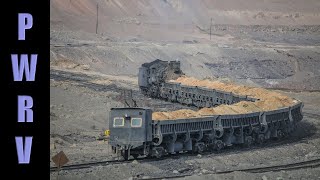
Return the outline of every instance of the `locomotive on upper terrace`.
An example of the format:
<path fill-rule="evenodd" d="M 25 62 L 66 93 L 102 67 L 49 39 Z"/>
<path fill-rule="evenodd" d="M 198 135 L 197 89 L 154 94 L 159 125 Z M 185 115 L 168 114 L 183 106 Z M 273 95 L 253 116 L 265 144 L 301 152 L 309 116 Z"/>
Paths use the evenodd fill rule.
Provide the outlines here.
<path fill-rule="evenodd" d="M 303 119 L 302 113 L 303 103 L 299 101 L 292 106 L 265 112 L 257 112 L 244 114 L 230 115 L 214 115 L 199 117 L 169 120 L 152 120 L 152 110 L 148 108 L 112 108 L 110 112 L 109 121 L 109 126 L 110 134 L 109 143 L 112 147 L 113 153 L 120 153 L 126 160 L 132 155 L 136 159 L 139 155 L 144 156 L 160 157 L 167 154 L 172 154 L 182 152 L 193 152 L 200 153 L 207 150 L 219 151 L 224 148 L 235 144 L 239 144 L 249 146 L 255 143 L 261 144 L 272 138 L 278 139 L 290 135 L 295 129 L 297 123 Z M 255 101 L 259 100 L 246 96 L 240 96 L 232 93 L 199 87 L 191 87 L 169 82 L 170 79 L 174 79 L 184 74 L 181 71 L 179 61 L 166 61 L 156 60 L 150 63 L 146 63 L 141 66 L 139 70 L 139 77 L 138 81 L 141 92 L 147 96 L 151 97 L 179 103 L 190 106 L 203 107 L 211 107 L 223 104 L 231 104 L 243 101 Z"/>

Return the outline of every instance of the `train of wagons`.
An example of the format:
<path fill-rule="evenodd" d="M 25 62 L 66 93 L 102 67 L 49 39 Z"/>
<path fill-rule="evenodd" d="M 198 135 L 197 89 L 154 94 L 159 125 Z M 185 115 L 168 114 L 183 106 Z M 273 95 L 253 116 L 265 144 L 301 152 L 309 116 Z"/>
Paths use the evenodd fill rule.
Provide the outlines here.
<path fill-rule="evenodd" d="M 295 130 L 297 123 L 303 119 L 302 113 L 303 103 L 298 100 L 295 105 L 271 111 L 232 115 L 217 115 L 169 120 L 152 120 L 152 110 L 149 108 L 112 108 L 109 115 L 109 128 L 110 132 L 109 143 L 112 147 L 113 152 L 121 155 L 127 160 L 131 156 L 136 159 L 138 156 L 151 157 L 161 157 L 168 154 L 172 154 L 184 152 L 191 152 L 200 153 L 204 151 L 219 151 L 226 147 L 238 144 L 246 146 L 249 146 L 255 143 L 260 144 L 264 143 L 269 139 L 286 137 Z M 152 62 L 143 64 L 139 69 L 139 77 L 138 81 L 141 92 L 145 95 L 150 97 L 183 104 L 187 106 L 206 107 L 213 107 L 222 104 L 232 104 L 241 101 L 256 101 L 259 99 L 236 95 L 232 93 L 199 87 L 185 86 L 168 81 L 183 75 L 181 70 L 179 61 L 163 61 L 158 59 Z"/>

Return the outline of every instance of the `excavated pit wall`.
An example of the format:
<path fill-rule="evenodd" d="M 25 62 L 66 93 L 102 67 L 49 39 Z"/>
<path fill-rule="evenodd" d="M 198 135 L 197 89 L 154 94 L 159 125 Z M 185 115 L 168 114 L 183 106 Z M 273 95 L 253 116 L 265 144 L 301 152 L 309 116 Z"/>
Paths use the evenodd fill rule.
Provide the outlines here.
<path fill-rule="evenodd" d="M 188 118 L 199 117 L 211 115 L 225 115 L 246 114 L 256 112 L 260 112 L 271 111 L 283 108 L 292 106 L 300 102 L 290 97 L 284 95 L 280 93 L 268 90 L 262 88 L 242 86 L 231 83 L 224 83 L 217 81 L 204 80 L 200 80 L 190 77 L 182 76 L 175 80 L 171 80 L 168 82 L 179 83 L 182 85 L 203 87 L 211 89 L 219 90 L 227 92 L 231 92 L 235 94 L 244 96 L 246 95 L 253 98 L 258 99 L 258 100 L 254 102 L 246 101 L 242 101 L 234 104 L 228 105 L 221 105 L 216 107 L 208 108 L 203 108 L 197 111 L 195 111 L 188 109 L 183 109 L 175 111 L 163 112 L 153 112 L 152 117 L 153 120 L 170 120 Z"/>

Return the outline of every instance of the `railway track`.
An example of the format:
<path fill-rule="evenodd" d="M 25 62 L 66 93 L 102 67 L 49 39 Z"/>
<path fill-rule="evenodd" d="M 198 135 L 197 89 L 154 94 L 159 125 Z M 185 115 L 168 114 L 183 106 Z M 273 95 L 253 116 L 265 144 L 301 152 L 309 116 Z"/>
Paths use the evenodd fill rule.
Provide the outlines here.
<path fill-rule="evenodd" d="M 67 165 L 60 168 L 60 170 L 73 170 L 82 169 L 91 168 L 97 166 L 102 166 L 118 164 L 126 163 L 130 163 L 135 160 L 137 160 L 139 163 L 144 162 L 148 162 L 152 161 L 163 160 L 163 158 L 159 159 L 151 158 L 141 158 L 139 159 L 120 160 L 113 160 L 101 161 L 91 162 L 75 164 Z M 54 172 L 58 170 L 58 168 L 56 167 L 50 167 L 50 172 Z"/>
<path fill-rule="evenodd" d="M 91 162 L 76 164 L 67 165 L 60 168 L 60 170 L 73 170 L 91 168 L 97 166 L 104 166 L 114 164 L 130 163 L 135 159 L 131 159 L 129 160 L 109 160 L 105 161 Z M 257 150 L 263 148 L 270 148 L 284 144 L 292 143 L 294 142 L 298 142 L 297 139 L 282 139 L 280 140 L 271 142 L 260 145 L 257 145 L 250 147 L 250 150 Z M 232 147 L 230 147 L 220 152 L 216 152 L 216 153 L 208 151 L 201 153 L 202 155 L 210 157 L 212 155 L 227 155 L 237 153 L 248 150 L 248 148 L 244 148 L 236 146 Z M 178 154 L 168 155 L 158 159 L 156 158 L 146 158 L 138 159 L 136 160 L 140 163 L 145 162 L 158 161 L 162 160 L 175 159 L 180 158 L 184 156 L 196 156 L 199 154 L 197 153 L 193 154 L 187 153 L 181 153 L 183 154 Z M 58 168 L 56 167 L 50 167 L 50 172 L 54 172 L 58 170 Z M 304 138 L 303 138 L 299 140 L 304 140 Z"/>
<path fill-rule="evenodd" d="M 103 161 L 101 162 L 93 162 L 85 163 L 77 164 L 67 165 L 60 168 L 60 170 L 71 170 L 78 169 L 91 168 L 91 167 L 105 164 L 105 165 L 113 162 L 114 163 L 117 161 Z M 50 167 L 50 172 L 58 171 L 58 167 Z"/>
<path fill-rule="evenodd" d="M 114 164 L 130 163 L 135 159 L 131 159 L 129 160 L 111 160 L 103 161 L 91 162 L 76 164 L 67 165 L 60 168 L 60 170 L 67 170 L 65 171 L 73 170 L 91 168 L 97 166 L 104 166 Z M 139 163 L 143 162 L 158 161 L 164 160 L 172 158 L 172 159 L 176 159 L 185 156 L 197 156 L 198 154 L 183 153 L 181 154 L 176 154 L 165 156 L 161 158 L 157 159 L 158 158 L 146 158 L 136 159 Z M 255 146 L 251 147 L 251 150 L 258 149 L 266 147 L 270 147 L 277 146 L 283 144 L 290 143 L 291 141 L 290 142 L 283 139 L 284 140 L 276 141 L 274 142 L 269 144 L 265 144 L 262 146 Z M 235 153 L 243 151 L 246 151 L 247 148 L 235 147 L 231 147 L 229 148 L 224 150 L 220 152 L 218 152 L 219 155 L 227 155 L 231 153 Z M 217 153 L 210 152 L 203 152 L 202 155 L 207 156 L 205 155 L 209 156 Z M 50 172 L 53 172 L 58 171 L 58 167 L 50 167 Z M 216 174 L 221 173 L 227 173 L 227 171 L 222 171 L 224 172 L 219 172 Z M 237 170 L 232 170 L 234 171 L 229 171 L 232 172 Z M 320 158 L 318 161 L 319 161 L 320 164 Z"/>
<path fill-rule="evenodd" d="M 315 160 L 304 161 L 295 163 L 279 165 L 262 167 L 253 168 L 237 169 L 232 170 L 220 171 L 212 173 L 207 173 L 210 174 L 227 174 L 238 171 L 252 173 L 260 173 L 269 172 L 273 171 L 273 172 L 285 170 L 285 171 L 296 170 L 300 169 L 313 168 L 320 167 L 320 159 L 313 159 Z M 182 178 L 194 175 L 194 174 L 190 173 L 192 174 L 182 174 L 170 176 L 165 176 L 157 177 L 145 178 L 145 177 L 142 179 L 153 179 L 151 180 L 160 179 L 167 179 Z"/>
<path fill-rule="evenodd" d="M 133 160 L 124 161 L 122 160 L 110 160 L 108 161 L 91 162 L 86 163 L 74 164 L 64 166 L 59 169 L 62 170 L 73 170 L 80 169 L 91 168 L 95 166 L 104 165 L 115 164 L 119 164 L 129 162 Z M 50 172 L 54 172 L 58 170 L 58 168 L 56 167 L 50 167 Z"/>

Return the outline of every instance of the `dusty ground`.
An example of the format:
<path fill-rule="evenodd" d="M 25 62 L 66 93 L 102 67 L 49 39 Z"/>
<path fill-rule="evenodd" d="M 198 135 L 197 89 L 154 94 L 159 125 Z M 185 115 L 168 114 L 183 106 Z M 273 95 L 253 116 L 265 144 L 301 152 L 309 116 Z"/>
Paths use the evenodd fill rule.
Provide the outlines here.
<path fill-rule="evenodd" d="M 62 179 L 125 179 L 137 176 L 160 176 L 164 174 L 173 175 L 175 170 L 185 173 L 193 172 L 198 177 L 211 179 L 213 177 L 217 179 L 238 179 L 238 177 L 253 179 L 261 179 L 263 175 L 271 179 L 279 177 L 286 179 L 298 179 L 302 178 L 309 179 L 320 177 L 319 169 L 258 174 L 254 174 L 237 172 L 225 176 L 219 175 L 210 175 L 202 176 L 201 174 L 210 173 L 221 170 L 253 167 L 288 163 L 320 158 L 320 130 L 319 114 L 320 92 L 288 92 L 278 91 L 305 102 L 304 113 L 305 111 L 304 119 L 299 125 L 293 137 L 280 142 L 270 142 L 270 145 L 265 145 L 261 147 L 255 147 L 253 150 L 237 148 L 228 150 L 220 154 L 215 154 L 199 156 L 182 156 L 178 159 L 172 158 L 153 162 L 143 163 L 131 163 L 112 166 L 112 165 L 97 167 L 91 169 L 67 171 L 61 171 Z M 51 144 L 51 156 L 63 149 L 70 160 L 70 164 L 84 162 L 106 160 L 114 158 L 106 142 L 95 140 L 106 126 L 107 127 L 109 107 L 122 106 L 117 100 L 118 90 L 130 87 L 135 91 L 138 89 L 134 78 L 117 76 L 108 76 L 89 72 L 85 73 L 81 73 L 73 71 L 62 71 L 52 68 L 51 75 Z M 51 173 L 51 178 L 55 177 L 55 173 Z M 139 97 L 138 92 L 136 92 L 134 97 Z M 156 101 L 151 102 L 155 104 L 160 103 Z M 138 104 L 143 102 L 138 100 Z"/>
<path fill-rule="evenodd" d="M 318 80 L 320 75 L 319 69 L 320 19 L 320 5 L 318 0 L 301 1 L 297 0 L 267 1 L 245 0 L 238 1 L 230 0 L 223 1 L 195 0 L 184 1 L 178 0 L 163 0 L 139 1 L 135 4 L 129 0 L 108 0 L 104 1 L 90 0 L 84 0 L 80 3 L 73 0 L 52 0 L 51 5 L 51 64 L 71 68 L 90 69 L 104 74 L 123 75 L 137 75 L 138 69 L 142 63 L 152 61 L 158 58 L 164 60 L 180 60 L 182 64 L 182 70 L 189 76 L 200 78 L 211 77 L 228 78 L 234 81 L 258 86 L 301 89 L 306 90 L 319 89 L 320 85 Z M 99 2 L 98 34 L 95 34 L 96 20 L 96 2 Z M 214 18 L 211 29 L 212 35 L 210 40 L 210 18 Z"/>
<path fill-rule="evenodd" d="M 137 79 L 138 68 L 142 63 L 152 61 L 158 58 L 164 60 L 179 60 L 186 75 L 198 78 L 216 78 L 225 82 L 231 82 L 258 87 L 287 89 L 279 92 L 300 100 L 305 103 L 304 111 L 305 115 L 293 137 L 283 141 L 249 149 L 232 149 L 222 153 L 198 156 L 184 156 L 151 162 L 110 165 L 81 170 L 62 171 L 60 179 L 126 179 L 137 176 L 142 177 L 166 175 L 177 173 L 194 173 L 190 179 L 316 179 L 320 177 L 320 168 L 257 174 L 237 172 L 226 175 L 208 175 L 207 173 L 221 170 L 281 164 L 319 158 L 320 154 L 320 69 L 320 5 L 318 0 L 301 1 L 297 0 L 267 1 L 245 0 L 208 1 L 153 0 L 149 1 L 138 0 L 135 4 L 130 0 L 117 1 L 113 0 L 99 1 L 99 21 L 98 34 L 95 34 L 96 10 L 96 0 L 86 0 L 80 1 L 52 0 L 51 5 L 51 42 L 50 125 L 51 157 L 63 149 L 70 160 L 69 164 L 110 159 L 115 158 L 111 153 L 107 142 L 95 140 L 107 127 L 109 108 L 122 106 L 120 95 L 122 90 L 132 90 L 138 105 L 151 107 L 157 111 L 161 111 L 184 108 L 183 106 L 146 98 L 138 92 Z M 212 35 L 210 41 L 209 26 L 211 17 L 213 18 Z M 50 178 L 55 179 L 56 174 L 52 173 Z"/>

